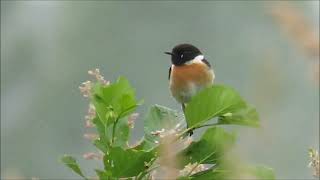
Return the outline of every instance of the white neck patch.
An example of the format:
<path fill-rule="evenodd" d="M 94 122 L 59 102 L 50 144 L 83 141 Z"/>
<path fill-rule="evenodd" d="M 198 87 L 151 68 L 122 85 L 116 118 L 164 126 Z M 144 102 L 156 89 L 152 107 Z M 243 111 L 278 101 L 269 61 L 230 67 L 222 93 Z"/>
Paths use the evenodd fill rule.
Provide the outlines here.
<path fill-rule="evenodd" d="M 204 58 L 204 56 L 203 55 L 199 55 L 197 56 L 192 60 L 185 63 L 187 65 L 189 65 L 197 63 L 202 63 L 202 61 Z"/>

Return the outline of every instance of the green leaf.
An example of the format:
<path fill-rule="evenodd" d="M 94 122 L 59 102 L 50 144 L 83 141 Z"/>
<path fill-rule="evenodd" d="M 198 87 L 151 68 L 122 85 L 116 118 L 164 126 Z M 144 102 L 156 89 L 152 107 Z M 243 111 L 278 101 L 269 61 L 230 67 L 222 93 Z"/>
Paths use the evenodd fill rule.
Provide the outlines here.
<path fill-rule="evenodd" d="M 225 171 L 219 168 L 214 168 L 216 169 L 210 169 L 203 171 L 197 173 L 192 175 L 190 178 L 190 179 L 195 180 L 221 180 L 228 179 L 228 173 L 231 173 L 226 171 Z"/>
<path fill-rule="evenodd" d="M 249 166 L 242 164 L 243 165 L 238 164 L 238 165 L 240 169 L 236 170 L 231 167 L 226 166 L 218 167 L 215 166 L 207 170 L 202 171 L 192 175 L 193 176 L 187 177 L 179 177 L 179 180 L 187 179 L 192 180 L 209 180 L 207 179 L 214 180 L 226 180 L 239 178 L 242 179 L 246 179 L 267 180 L 274 180 L 275 176 L 273 170 L 267 167 L 263 166 L 255 166 L 257 167 Z"/>
<path fill-rule="evenodd" d="M 100 139 L 95 141 L 94 143 L 98 148 L 104 152 L 109 145 L 110 147 L 111 142 L 113 126 L 109 126 L 107 127 L 102 123 L 98 117 L 94 118 L 93 122 L 96 126 L 99 134 Z M 118 119 L 117 125 L 115 131 L 115 142 L 111 145 L 114 146 L 128 147 L 128 142 L 130 137 L 131 131 L 131 130 L 128 123 L 128 119 L 127 118 L 123 118 L 119 120 Z"/>
<path fill-rule="evenodd" d="M 222 169 L 223 168 L 217 167 L 213 167 L 208 169 L 194 174 L 190 176 L 182 176 L 177 179 L 180 180 L 224 180 L 231 179 L 229 176 L 230 172 Z"/>
<path fill-rule="evenodd" d="M 146 140 L 145 137 L 145 135 L 138 143 L 138 144 L 133 146 L 132 149 L 136 150 L 140 150 L 149 151 L 153 149 L 154 147 L 154 142 Z"/>
<path fill-rule="evenodd" d="M 97 169 L 95 169 L 95 171 L 99 178 L 99 180 L 110 180 L 108 179 L 112 180 L 111 176 L 110 178 L 111 174 L 112 173 L 108 173 L 108 172 Z"/>
<path fill-rule="evenodd" d="M 122 112 L 119 114 L 119 118 L 125 117 L 126 116 L 130 114 L 134 111 L 135 111 L 136 107 L 138 106 L 138 102 L 136 100 L 134 96 L 134 94 L 129 94 L 123 94 L 119 99 L 118 103 L 115 103 L 115 108 L 118 112 Z"/>
<path fill-rule="evenodd" d="M 254 176 L 256 176 L 257 179 L 266 180 L 273 180 L 275 179 L 275 175 L 274 174 L 273 169 L 271 169 L 271 168 L 259 165 L 260 166 L 250 167 L 249 170 Z"/>
<path fill-rule="evenodd" d="M 61 160 L 64 164 L 70 168 L 76 173 L 82 177 L 86 179 L 87 179 L 82 172 L 78 164 L 77 163 L 75 158 L 71 156 L 65 155 L 61 158 Z"/>
<path fill-rule="evenodd" d="M 115 83 L 111 84 L 102 90 L 103 94 L 103 97 L 106 102 L 111 102 L 115 100 L 115 99 L 119 99 L 123 94 L 128 94 L 133 95 L 135 94 L 134 90 L 131 86 L 128 80 L 124 77 L 119 77 Z M 115 96 L 110 96 L 108 95 L 112 94 Z"/>
<path fill-rule="evenodd" d="M 231 113 L 226 116 L 220 116 L 218 120 L 218 124 L 232 124 L 250 126 L 255 127 L 259 127 L 260 125 L 259 120 L 259 116 L 255 108 L 254 108 L 250 106 L 247 106 L 234 113 Z"/>
<path fill-rule="evenodd" d="M 98 83 L 94 85 L 93 91 L 93 95 L 92 102 L 96 109 L 97 114 L 102 121 L 108 125 L 112 124 L 116 119 L 120 119 L 128 115 L 134 111 L 138 105 L 138 103 L 135 97 L 135 93 L 134 89 L 130 86 L 129 82 L 124 77 L 120 77 L 116 82 L 107 86 L 104 86 Z M 109 112 L 113 112 L 111 117 Z"/>
<path fill-rule="evenodd" d="M 100 139 L 95 139 L 97 140 L 94 140 L 93 144 L 100 150 L 104 153 L 106 153 L 108 149 L 108 145 L 106 143 L 102 143 L 104 142 Z"/>
<path fill-rule="evenodd" d="M 97 116 L 101 121 L 102 123 L 108 125 L 112 123 L 115 119 L 110 119 L 109 120 L 110 116 L 107 116 L 108 111 L 109 113 L 109 108 L 108 107 L 101 97 L 102 96 L 100 96 L 96 94 L 93 97 L 92 102 L 95 108 Z"/>
<path fill-rule="evenodd" d="M 163 106 L 157 105 L 153 105 L 150 109 L 147 115 L 144 119 L 144 134 L 145 132 L 144 139 L 144 146 L 145 150 L 154 148 L 155 147 L 159 145 L 155 142 L 159 142 L 159 137 L 151 134 L 155 132 L 163 130 L 166 131 L 173 129 L 178 130 L 183 130 L 184 123 L 184 119 L 179 116 L 178 112 L 169 108 Z"/>
<path fill-rule="evenodd" d="M 125 148 L 129 147 L 128 146 L 128 142 L 130 137 L 131 130 L 128 123 L 128 119 L 126 118 L 122 118 L 117 122 L 117 126 L 116 126 L 114 138 L 115 142 L 111 145 L 115 147 L 118 146 Z M 111 140 L 112 136 L 112 126 L 109 126 L 107 129 L 109 139 Z"/>
<path fill-rule="evenodd" d="M 189 177 L 189 179 L 196 180 L 216 179 L 217 180 L 226 180 L 238 178 L 242 179 L 246 179 L 267 180 L 275 180 L 275 176 L 273 170 L 270 168 L 263 166 L 251 166 L 244 164 L 240 164 L 237 161 L 235 166 L 234 162 L 227 162 L 229 163 L 233 163 L 228 165 L 225 164 L 221 166 L 215 166 L 211 169 L 206 170 L 195 174 Z"/>
<path fill-rule="evenodd" d="M 178 156 L 180 160 L 182 166 L 184 166 L 189 163 L 194 163 L 196 162 L 202 164 L 215 164 L 219 162 L 224 154 L 225 154 L 230 147 L 235 143 L 235 138 L 236 140 L 235 134 L 232 134 L 227 132 L 222 128 L 214 127 L 212 128 L 206 130 L 206 131 L 199 141 L 193 142 L 188 147 L 178 154 Z"/>
<path fill-rule="evenodd" d="M 101 140 L 98 140 L 102 143 L 101 144 L 107 145 L 105 146 L 109 145 L 110 140 L 106 130 L 106 125 L 102 122 L 98 116 L 94 118 L 93 121 L 93 122 L 95 125 L 99 134 L 99 139 Z"/>
<path fill-rule="evenodd" d="M 202 91 L 192 98 L 191 102 L 186 106 L 185 112 L 187 122 L 190 128 L 195 128 L 203 124 L 211 119 L 215 117 L 225 117 L 219 122 L 222 124 L 230 124 L 232 123 L 245 125 L 250 124 L 254 124 L 258 122 L 258 118 L 254 109 L 249 109 L 245 102 L 236 91 L 231 88 L 220 85 L 215 85 Z M 251 118 L 253 119 L 246 119 Z"/>
<path fill-rule="evenodd" d="M 121 116 L 117 118 L 121 118 L 129 114 L 130 114 L 130 112 L 134 111 L 138 103 L 135 98 L 135 92 L 133 88 L 129 84 L 128 80 L 123 77 L 119 77 L 116 83 L 114 83 L 104 88 L 103 89 L 103 95 L 102 97 L 107 105 L 112 105 L 112 106 L 117 114 Z"/>
<path fill-rule="evenodd" d="M 112 177 L 129 177 L 136 176 L 141 172 L 146 169 L 144 164 L 149 162 L 154 158 L 154 154 L 151 152 L 132 150 L 134 149 L 127 149 L 125 150 L 119 147 L 113 147 L 115 148 L 110 148 L 110 151 L 104 156 L 104 160 L 105 170 L 108 172 L 110 172 Z"/>

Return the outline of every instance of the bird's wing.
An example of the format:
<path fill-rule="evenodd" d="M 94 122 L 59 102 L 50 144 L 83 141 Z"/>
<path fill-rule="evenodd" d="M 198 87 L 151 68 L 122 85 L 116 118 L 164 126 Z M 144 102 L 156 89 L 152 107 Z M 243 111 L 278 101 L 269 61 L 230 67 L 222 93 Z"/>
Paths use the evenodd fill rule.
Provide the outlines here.
<path fill-rule="evenodd" d="M 168 79 L 170 80 L 171 72 L 171 65 L 169 69 Z"/>
<path fill-rule="evenodd" d="M 205 59 L 202 59 L 202 62 L 206 64 L 210 69 L 211 67 L 211 66 L 209 62 Z"/>

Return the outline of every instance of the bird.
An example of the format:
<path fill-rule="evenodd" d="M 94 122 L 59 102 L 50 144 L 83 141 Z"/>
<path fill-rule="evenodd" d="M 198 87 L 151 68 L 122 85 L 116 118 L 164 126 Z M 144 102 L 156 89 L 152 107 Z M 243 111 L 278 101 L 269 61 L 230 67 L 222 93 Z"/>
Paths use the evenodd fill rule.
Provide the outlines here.
<path fill-rule="evenodd" d="M 171 56 L 171 65 L 169 69 L 169 73 L 168 77 L 169 81 L 169 88 L 173 97 L 174 97 L 177 102 L 181 104 L 183 112 L 185 113 L 185 109 L 188 103 L 192 98 L 194 96 L 202 90 L 213 85 L 214 80 L 215 76 L 213 69 L 210 64 L 199 49 L 191 44 L 184 43 L 174 46 L 171 52 L 164 52 Z M 189 134 L 192 135 L 194 131 L 190 130 Z"/>

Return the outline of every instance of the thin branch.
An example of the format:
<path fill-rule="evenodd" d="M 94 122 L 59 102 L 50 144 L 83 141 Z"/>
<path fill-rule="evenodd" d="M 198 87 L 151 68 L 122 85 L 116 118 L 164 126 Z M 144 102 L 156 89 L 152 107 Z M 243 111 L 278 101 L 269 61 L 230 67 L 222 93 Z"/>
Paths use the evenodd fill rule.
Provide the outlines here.
<path fill-rule="evenodd" d="M 139 173 L 136 177 L 137 180 L 141 179 L 142 178 L 147 174 L 155 169 L 160 167 L 160 165 L 156 165 L 158 166 L 155 166 L 151 168 L 145 170 Z M 151 164 L 157 159 L 155 158 L 154 158 L 150 160 L 147 164 Z"/>
<path fill-rule="evenodd" d="M 118 115 L 116 120 L 115 121 L 113 125 L 112 136 L 112 145 L 114 143 L 115 139 L 115 134 L 116 126 L 119 120 L 119 116 L 120 117 L 124 114 L 128 112 L 137 106 L 135 105 L 133 106 L 132 106 L 128 108 L 122 112 Z"/>
<path fill-rule="evenodd" d="M 194 129 L 196 129 L 209 126 L 215 126 L 220 124 L 218 123 L 210 123 L 212 124 L 207 124 L 195 127 Z"/>
<path fill-rule="evenodd" d="M 179 134 L 178 134 L 176 139 L 174 140 L 177 140 L 182 137 L 187 133 L 190 131 L 192 131 L 196 129 L 203 128 L 201 127 L 214 126 L 219 125 L 219 123 L 210 123 L 212 124 L 207 124 L 194 127 L 191 127 L 186 129 Z"/>

